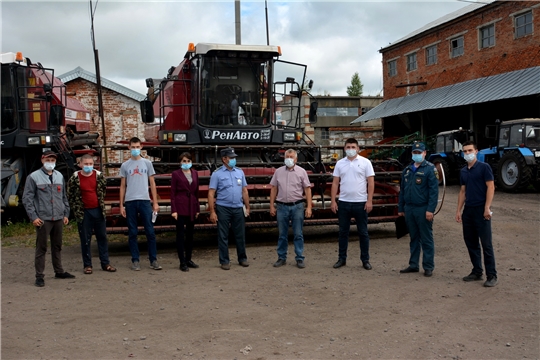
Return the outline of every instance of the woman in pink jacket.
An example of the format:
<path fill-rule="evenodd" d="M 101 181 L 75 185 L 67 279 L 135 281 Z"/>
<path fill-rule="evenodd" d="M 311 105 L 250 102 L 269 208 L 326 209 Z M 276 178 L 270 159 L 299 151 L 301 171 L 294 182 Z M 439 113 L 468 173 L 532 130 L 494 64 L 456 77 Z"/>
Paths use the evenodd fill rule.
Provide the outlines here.
<path fill-rule="evenodd" d="M 189 267 L 194 268 L 200 267 L 192 261 L 194 223 L 200 212 L 200 206 L 198 198 L 199 186 L 198 174 L 196 170 L 192 169 L 191 153 L 185 152 L 180 155 L 179 160 L 181 164 L 181 169 L 177 170 L 172 173 L 171 197 L 171 215 L 176 221 L 176 242 L 181 271 L 189 271 Z"/>

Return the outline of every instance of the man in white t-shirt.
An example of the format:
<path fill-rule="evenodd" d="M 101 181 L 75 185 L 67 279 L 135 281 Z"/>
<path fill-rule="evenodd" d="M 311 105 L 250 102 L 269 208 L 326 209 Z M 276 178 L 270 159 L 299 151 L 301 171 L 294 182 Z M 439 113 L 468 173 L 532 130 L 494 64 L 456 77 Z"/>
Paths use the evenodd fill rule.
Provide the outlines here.
<path fill-rule="evenodd" d="M 120 172 L 121 179 L 120 190 L 120 212 L 122 216 L 126 218 L 128 227 L 128 242 L 132 258 L 132 265 L 131 270 L 140 271 L 139 252 L 137 237 L 138 233 L 138 219 L 140 219 L 144 228 L 147 240 L 150 267 L 155 270 L 161 270 L 162 268 L 157 261 L 157 253 L 156 238 L 152 221 L 152 212 L 157 213 L 159 209 L 156 186 L 154 177 L 155 173 L 152 162 L 147 159 L 141 157 L 142 144 L 140 138 L 134 137 L 130 139 L 129 149 L 132 157 L 121 165 Z M 148 189 L 149 185 L 152 196 L 151 202 Z"/>
<path fill-rule="evenodd" d="M 339 253 L 338 260 L 333 267 L 338 268 L 346 265 L 347 252 L 351 218 L 355 219 L 359 236 L 360 250 L 360 258 L 366 270 L 371 270 L 372 267 L 369 261 L 369 237 L 367 228 L 368 214 L 372 209 L 373 205 L 372 202 L 374 191 L 374 178 L 375 174 L 371 162 L 362 156 L 358 155 L 359 147 L 357 140 L 353 138 L 348 138 L 345 143 L 344 149 L 346 156 L 337 162 L 333 174 L 333 181 L 331 191 L 331 210 L 338 214 L 339 228 Z M 335 201 L 339 191 L 339 201 Z"/>

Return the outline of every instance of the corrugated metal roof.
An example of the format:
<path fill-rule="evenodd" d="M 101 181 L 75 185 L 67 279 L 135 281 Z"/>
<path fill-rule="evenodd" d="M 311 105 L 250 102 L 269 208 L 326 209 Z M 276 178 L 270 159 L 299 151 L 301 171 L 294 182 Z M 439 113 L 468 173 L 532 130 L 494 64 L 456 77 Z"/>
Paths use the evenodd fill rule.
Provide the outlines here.
<path fill-rule="evenodd" d="M 107 79 L 101 77 L 101 85 L 106 88 L 113 91 L 126 96 L 135 100 L 140 101 L 144 100 L 145 95 L 139 93 Z M 80 78 L 84 79 L 93 83 L 97 85 L 97 79 L 96 75 L 79 67 L 78 67 L 73 70 L 59 76 L 57 77 L 64 83 Z"/>
<path fill-rule="evenodd" d="M 397 44 L 413 37 L 424 32 L 437 27 L 460 17 L 476 10 L 482 7 L 490 4 L 496 0 L 487 0 L 487 2 L 478 3 L 474 3 L 470 5 L 464 7 L 446 15 L 435 20 L 412 32 L 407 35 L 380 49 L 379 52 L 384 52 L 388 48 L 392 47 Z"/>
<path fill-rule="evenodd" d="M 354 120 L 351 124 L 392 116 L 432 109 L 446 108 L 518 97 L 540 94 L 540 66 L 521 70 L 480 78 L 439 88 L 385 101 L 370 111 Z"/>

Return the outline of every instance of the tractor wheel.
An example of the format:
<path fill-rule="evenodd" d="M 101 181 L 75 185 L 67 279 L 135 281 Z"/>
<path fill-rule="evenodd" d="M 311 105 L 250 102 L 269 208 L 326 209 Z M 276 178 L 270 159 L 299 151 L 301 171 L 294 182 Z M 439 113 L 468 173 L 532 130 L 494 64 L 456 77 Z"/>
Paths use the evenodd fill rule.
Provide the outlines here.
<path fill-rule="evenodd" d="M 446 183 L 447 184 L 450 177 L 450 169 L 447 161 L 441 158 L 437 158 L 432 161 L 432 162 L 435 166 L 438 172 L 439 176 L 439 185 L 441 186 Z"/>
<path fill-rule="evenodd" d="M 516 150 L 510 150 L 504 154 L 498 163 L 496 173 L 498 186 L 504 191 L 509 192 L 516 192 L 527 188 L 531 180 L 532 174 L 531 168 L 526 165 L 524 157 Z"/>

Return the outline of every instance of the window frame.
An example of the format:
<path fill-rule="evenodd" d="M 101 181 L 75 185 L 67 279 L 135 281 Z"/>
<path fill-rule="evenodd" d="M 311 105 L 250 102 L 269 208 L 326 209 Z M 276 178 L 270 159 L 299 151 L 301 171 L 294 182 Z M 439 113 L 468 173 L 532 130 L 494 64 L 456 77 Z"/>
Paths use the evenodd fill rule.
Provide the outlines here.
<path fill-rule="evenodd" d="M 426 50 L 426 66 L 431 65 L 437 64 L 438 60 L 437 45 L 438 44 L 433 45 L 426 47 L 425 52 Z M 434 53 L 430 55 L 430 50 L 433 49 L 434 51 Z M 430 59 L 432 59 L 431 63 L 430 60 Z"/>
<path fill-rule="evenodd" d="M 453 58 L 455 58 L 464 55 L 464 36 L 462 35 L 450 39 L 450 57 Z M 453 45 L 453 41 L 458 41 L 461 40 L 461 46 L 456 46 L 454 49 Z M 461 49 L 461 53 L 455 54 L 453 50 L 460 49 Z"/>
<path fill-rule="evenodd" d="M 532 35 L 534 31 L 533 24 L 533 15 L 532 10 L 528 10 L 528 11 L 520 13 L 521 14 L 514 15 L 514 36 L 516 39 L 521 38 L 528 35 Z M 518 25 L 518 19 L 520 18 L 524 18 L 529 15 L 530 17 L 530 21 L 529 23 L 525 23 L 522 25 Z M 519 35 L 518 30 L 524 28 L 526 32 L 527 27 L 531 28 L 529 33 L 525 32 L 523 34 Z"/>
<path fill-rule="evenodd" d="M 417 56 L 417 52 L 412 52 L 414 53 L 407 54 L 407 70 L 408 72 L 417 70 L 418 69 Z"/>
<path fill-rule="evenodd" d="M 493 23 L 494 24 L 489 24 L 480 28 L 479 29 L 479 48 L 482 49 L 493 47 L 495 46 L 496 39 L 495 38 L 495 24 Z M 488 43 L 486 46 L 484 43 L 485 39 L 486 41 L 487 39 Z M 492 34 L 489 34 L 490 30 L 492 30 Z M 485 33 L 485 32 L 487 29 L 487 37 Z"/>
<path fill-rule="evenodd" d="M 391 77 L 397 76 L 397 59 L 395 59 L 387 62 L 388 66 L 388 76 Z"/>

